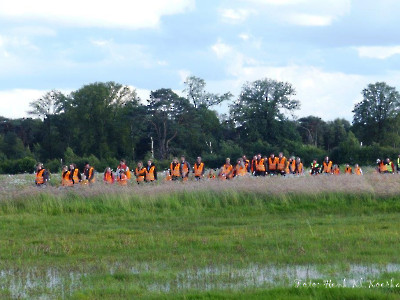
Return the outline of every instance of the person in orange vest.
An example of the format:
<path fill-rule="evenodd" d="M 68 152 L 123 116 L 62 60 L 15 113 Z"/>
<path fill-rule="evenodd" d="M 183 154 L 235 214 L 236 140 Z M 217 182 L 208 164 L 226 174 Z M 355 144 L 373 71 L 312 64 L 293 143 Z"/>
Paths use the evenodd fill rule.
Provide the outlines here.
<path fill-rule="evenodd" d="M 49 173 L 44 167 L 42 163 L 38 163 L 36 166 L 36 171 L 35 184 L 38 186 L 42 186 L 46 185 L 49 180 Z"/>
<path fill-rule="evenodd" d="M 256 171 L 257 159 L 257 155 L 253 156 L 253 158 L 251 162 L 250 170 L 252 175 L 256 176 Z"/>
<path fill-rule="evenodd" d="M 239 177 L 247 175 L 247 167 L 242 157 L 237 160 L 237 163 L 234 169 L 234 176 L 238 176 Z"/>
<path fill-rule="evenodd" d="M 93 167 L 91 166 L 90 166 L 89 162 L 86 162 L 85 165 L 84 172 L 83 172 L 85 176 L 85 181 L 86 179 L 88 183 L 91 184 L 95 182 L 95 178 L 94 174 L 95 172 Z"/>
<path fill-rule="evenodd" d="M 269 158 L 268 159 L 268 173 L 271 175 L 275 175 L 277 171 L 277 167 L 279 159 L 277 158 L 279 157 L 275 157 L 274 153 L 271 153 Z"/>
<path fill-rule="evenodd" d="M 140 184 L 140 183 L 145 181 L 146 173 L 146 168 L 144 168 L 142 161 L 139 161 L 136 168 L 134 172 L 135 174 L 137 183 Z"/>
<path fill-rule="evenodd" d="M 62 186 L 73 186 L 73 182 L 71 178 L 70 177 L 70 172 L 68 168 L 68 166 L 63 166 L 62 171 L 62 183 L 61 181 Z"/>
<path fill-rule="evenodd" d="M 266 161 L 265 157 L 262 157 L 261 154 L 257 154 L 257 159 L 255 163 L 255 176 L 265 176 L 266 174 Z"/>
<path fill-rule="evenodd" d="M 285 156 L 284 156 L 282 152 L 281 151 L 278 155 L 277 168 L 277 174 L 279 174 L 283 176 L 286 174 L 286 170 L 285 172 L 287 160 Z"/>
<path fill-rule="evenodd" d="M 377 173 L 383 173 L 383 169 L 384 165 L 382 160 L 378 158 L 376 162 L 376 168 L 375 168 Z"/>
<path fill-rule="evenodd" d="M 191 169 L 191 167 L 188 161 L 186 161 L 185 156 L 181 156 L 180 169 L 180 173 L 182 181 L 187 181 L 188 179 L 189 174 Z"/>
<path fill-rule="evenodd" d="M 296 160 L 294 156 L 291 156 L 288 160 L 286 169 L 286 173 L 289 174 L 295 174 Z"/>
<path fill-rule="evenodd" d="M 171 178 L 174 182 L 175 181 L 181 178 L 180 170 L 180 165 L 178 161 L 178 158 L 175 157 L 171 163 L 170 166 L 170 172 Z"/>
<path fill-rule="evenodd" d="M 352 169 L 349 164 L 346 164 L 345 170 L 345 174 L 351 174 L 349 175 L 353 174 L 353 173 Z"/>
<path fill-rule="evenodd" d="M 120 169 L 117 178 L 117 183 L 118 181 L 119 185 L 123 186 L 127 186 L 128 182 L 128 178 L 126 174 L 126 171 L 124 169 Z"/>
<path fill-rule="evenodd" d="M 74 185 L 75 185 L 81 182 L 82 178 L 78 168 L 77 168 L 76 164 L 70 164 L 70 178 L 72 181 Z"/>
<path fill-rule="evenodd" d="M 204 165 L 204 164 L 201 157 L 197 157 L 196 161 L 194 165 L 194 170 L 195 179 L 197 180 L 201 180 L 199 179 L 203 178 L 205 170 Z"/>
<path fill-rule="evenodd" d="M 130 180 L 131 178 L 131 173 L 129 168 L 126 164 L 126 161 L 123 159 L 121 159 L 116 171 L 117 179 L 118 177 L 120 172 L 123 171 L 125 173 L 127 180 Z"/>
<path fill-rule="evenodd" d="M 247 159 L 246 155 L 243 155 L 242 158 L 246 168 L 246 172 L 249 172 L 250 174 L 251 170 L 251 165 L 250 160 Z"/>
<path fill-rule="evenodd" d="M 230 158 L 226 158 L 226 163 L 222 166 L 220 171 L 218 175 L 220 179 L 225 180 L 225 179 L 229 179 L 233 178 L 233 167 L 230 162 Z"/>
<path fill-rule="evenodd" d="M 152 160 L 148 160 L 146 170 L 146 174 L 145 178 L 146 182 L 153 182 L 157 180 L 157 172 L 156 167 Z"/>
<path fill-rule="evenodd" d="M 328 174 L 332 174 L 332 166 L 333 164 L 331 160 L 330 162 L 328 155 L 324 160 L 322 165 L 321 172 L 321 173 Z"/>
<path fill-rule="evenodd" d="M 340 173 L 340 169 L 339 166 L 335 164 L 334 166 L 333 164 L 332 170 L 332 174 L 337 175 L 341 174 Z"/>
<path fill-rule="evenodd" d="M 360 168 L 358 164 L 355 164 L 354 169 L 354 173 L 357 175 L 363 175 L 362 169 Z"/>
<path fill-rule="evenodd" d="M 298 157 L 294 160 L 295 162 L 294 174 L 299 175 L 305 174 L 304 173 L 303 162 L 302 164 L 300 157 Z"/>
<path fill-rule="evenodd" d="M 113 184 L 115 182 L 115 178 L 114 174 L 111 169 L 110 167 L 107 167 L 104 172 L 103 179 L 104 183 L 109 184 Z"/>

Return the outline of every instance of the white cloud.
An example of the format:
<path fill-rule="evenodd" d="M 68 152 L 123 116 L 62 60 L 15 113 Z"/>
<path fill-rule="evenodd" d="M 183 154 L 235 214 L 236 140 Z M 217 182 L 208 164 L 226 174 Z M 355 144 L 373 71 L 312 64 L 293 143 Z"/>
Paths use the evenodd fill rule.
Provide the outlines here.
<path fill-rule="evenodd" d="M 212 45 L 211 48 L 212 50 L 220 60 L 224 58 L 228 55 L 233 52 L 233 51 L 232 47 L 224 43 L 219 39 L 216 44 Z"/>
<path fill-rule="evenodd" d="M 213 48 L 222 49 L 214 52 L 226 63 L 225 70 L 228 76 L 234 79 L 210 82 L 209 86 L 218 91 L 227 90 L 231 91 L 234 95 L 239 95 L 242 85 L 248 81 L 254 81 L 259 79 L 268 78 L 292 83 L 297 92 L 296 98 L 300 101 L 302 105 L 301 110 L 296 113 L 299 117 L 313 115 L 319 116 L 325 120 L 332 120 L 336 118 L 344 118 L 351 121 L 353 116 L 352 111 L 356 103 L 362 100 L 361 92 L 369 83 L 373 83 L 377 81 L 385 81 L 392 86 L 396 86 L 400 80 L 400 72 L 394 72 L 378 76 L 372 76 L 353 74 L 348 74 L 341 72 L 330 72 L 316 67 L 304 65 L 297 65 L 293 64 L 279 67 L 274 67 L 259 61 L 255 61 L 247 57 L 232 46 L 219 41 Z M 225 105 L 225 112 L 228 110 Z"/>
<path fill-rule="evenodd" d="M 245 21 L 250 15 L 255 14 L 256 14 L 256 11 L 252 9 L 236 9 L 228 8 L 230 9 L 225 9 L 221 11 L 222 20 L 225 22 L 237 24 L 237 23 L 241 23 Z"/>
<path fill-rule="evenodd" d="M 289 14 L 287 17 L 288 22 L 289 22 L 296 25 L 305 26 L 326 26 L 331 25 L 332 21 L 334 20 L 333 16 L 321 15 L 301 14 Z"/>
<path fill-rule="evenodd" d="M 386 59 L 390 57 L 395 55 L 400 54 L 400 45 L 398 46 L 370 46 L 360 47 L 354 48 L 357 50 L 360 57 L 365 58 Z"/>
<path fill-rule="evenodd" d="M 298 26 L 328 26 L 345 15 L 349 14 L 351 10 L 351 0 L 271 0 L 234 0 L 229 2 L 229 8 L 223 9 L 221 14 L 222 20 L 230 19 L 243 21 L 249 17 L 242 12 L 247 11 L 241 7 L 244 6 L 253 8 L 251 10 L 247 9 L 249 11 L 253 11 L 270 21 L 286 24 L 288 23 Z"/>
<path fill-rule="evenodd" d="M 28 117 L 29 103 L 43 96 L 47 91 L 42 90 L 28 89 L 14 89 L 12 90 L 6 90 L 0 91 L 0 115 L 4 117 L 11 118 L 19 118 Z"/>
<path fill-rule="evenodd" d="M 146 0 L 148 1 L 136 0 L 129 1 L 121 0 L 107 1 L 73 0 L 65 1 L 37 0 L 34 2 L 27 2 L 26 0 L 0 1 L 0 17 L 18 20 L 18 21 L 25 20 L 42 21 L 76 27 L 97 27 L 128 28 L 132 29 L 157 27 L 162 16 L 181 13 L 194 8 L 195 0 Z"/>
<path fill-rule="evenodd" d="M 57 32 L 53 28 L 41 26 L 35 26 L 31 25 L 33 26 L 21 26 L 11 29 L 11 32 L 13 35 L 24 36 L 32 37 L 39 36 L 53 37 L 57 35 Z"/>
<path fill-rule="evenodd" d="M 244 41 L 248 41 L 250 39 L 250 35 L 243 33 L 241 34 L 239 34 L 238 37 Z"/>
<path fill-rule="evenodd" d="M 242 0 L 242 2 L 247 2 L 259 4 L 268 5 L 275 5 L 279 6 L 288 5 L 292 5 L 306 2 L 307 0 Z"/>

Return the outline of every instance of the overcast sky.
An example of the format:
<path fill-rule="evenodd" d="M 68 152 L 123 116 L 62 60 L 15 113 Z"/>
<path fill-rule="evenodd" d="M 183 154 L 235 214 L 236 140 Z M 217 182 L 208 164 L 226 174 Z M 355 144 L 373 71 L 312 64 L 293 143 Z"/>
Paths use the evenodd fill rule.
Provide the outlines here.
<path fill-rule="evenodd" d="M 150 90 L 169 88 L 179 91 L 183 89 L 183 81 L 190 74 L 205 79 L 209 91 L 220 93 L 230 91 L 237 97 L 245 81 L 269 78 L 292 83 L 302 106 L 297 116 L 316 115 L 328 121 L 339 117 L 351 120 L 354 103 L 361 101 L 361 92 L 368 84 L 384 81 L 400 90 L 400 1 L 392 0 L 209 0 L 123 0 L 104 1 L 72 0 L 67 1 L 31 0 L 0 1 L 0 115 L 11 118 L 26 117 L 29 103 L 54 88 L 67 93 L 95 81 L 113 81 L 135 87 L 143 100 L 147 99 Z M 215 108 L 220 112 L 228 112 L 226 106 Z"/>

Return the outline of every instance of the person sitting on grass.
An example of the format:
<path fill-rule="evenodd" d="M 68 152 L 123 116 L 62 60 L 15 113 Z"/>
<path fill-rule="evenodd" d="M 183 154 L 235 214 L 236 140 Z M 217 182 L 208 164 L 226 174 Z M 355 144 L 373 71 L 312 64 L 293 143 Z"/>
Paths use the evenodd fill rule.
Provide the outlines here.
<path fill-rule="evenodd" d="M 142 161 L 139 161 L 135 170 L 135 174 L 137 183 L 140 184 L 140 183 L 145 181 L 146 172 L 146 168 L 144 168 Z"/>
<path fill-rule="evenodd" d="M 237 161 L 237 163 L 234 170 L 234 176 L 237 177 L 235 176 L 239 177 L 247 175 L 247 168 L 244 162 L 243 158 L 239 158 Z"/>
<path fill-rule="evenodd" d="M 68 168 L 69 167 L 65 165 L 62 169 L 62 186 L 69 186 L 67 187 L 73 186 L 73 182 L 71 178 L 70 177 L 70 172 Z"/>
<path fill-rule="evenodd" d="M 85 165 L 84 172 L 83 172 L 85 176 L 85 180 L 86 180 L 88 184 L 91 184 L 95 182 L 94 169 L 92 166 L 90 166 L 89 162 L 86 162 Z"/>
<path fill-rule="evenodd" d="M 178 180 L 180 177 L 180 165 L 177 157 L 174 157 L 173 160 L 170 165 L 170 172 L 171 180 L 174 181 Z"/>
<path fill-rule="evenodd" d="M 354 169 L 354 173 L 357 175 L 363 175 L 362 169 L 360 168 L 358 164 L 355 164 Z"/>
<path fill-rule="evenodd" d="M 311 162 L 310 174 L 313 175 L 318 175 L 320 172 L 320 165 L 316 162 L 318 161 L 314 159 L 312 163 Z"/>
<path fill-rule="evenodd" d="M 104 172 L 104 174 L 103 179 L 104 183 L 109 184 L 113 184 L 115 182 L 115 178 L 114 174 L 111 169 L 110 167 L 107 167 Z"/>
<path fill-rule="evenodd" d="M 74 185 L 75 185 L 81 182 L 82 178 L 78 168 L 77 168 L 76 164 L 70 164 L 70 169 L 69 167 L 70 173 L 70 177 Z"/>
<path fill-rule="evenodd" d="M 233 177 L 233 167 L 230 162 L 230 158 L 226 158 L 226 163 L 222 166 L 220 171 L 218 175 L 220 179 L 224 180 L 227 179 L 232 179 Z"/>
<path fill-rule="evenodd" d="M 188 179 L 189 173 L 191 169 L 191 167 L 188 161 L 186 161 L 185 156 L 182 155 L 181 157 L 180 168 L 180 173 L 182 181 L 187 181 Z"/>
<path fill-rule="evenodd" d="M 38 163 L 36 166 L 36 173 L 35 184 L 38 186 L 42 186 L 46 185 L 49 180 L 49 173 L 44 167 L 42 163 Z"/>
<path fill-rule="evenodd" d="M 118 180 L 119 185 L 124 186 L 126 186 L 128 182 L 128 178 L 126 174 L 126 171 L 122 170 L 121 169 L 117 177 L 117 182 Z"/>
<path fill-rule="evenodd" d="M 146 170 L 146 174 L 145 178 L 146 182 L 153 182 L 157 180 L 157 172 L 156 167 L 152 160 L 148 160 Z"/>

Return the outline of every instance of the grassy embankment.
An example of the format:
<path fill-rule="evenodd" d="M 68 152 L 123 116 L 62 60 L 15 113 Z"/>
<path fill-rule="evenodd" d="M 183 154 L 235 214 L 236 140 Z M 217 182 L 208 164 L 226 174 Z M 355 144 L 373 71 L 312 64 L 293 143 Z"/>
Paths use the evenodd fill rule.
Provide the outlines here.
<path fill-rule="evenodd" d="M 383 176 L 370 175 L 362 177 L 356 176 L 287 178 L 248 178 L 231 182 L 170 183 L 122 188 L 117 186 L 105 187 L 98 183 L 94 186 L 75 189 L 46 188 L 40 189 L 18 185 L 4 185 L 0 190 L 0 273 L 0 287 L 0 296 L 29 297 L 44 295 L 81 298 L 105 298 L 142 296 L 157 297 L 161 295 L 172 298 L 179 296 L 220 297 L 269 297 L 273 299 L 321 297 L 329 299 L 353 298 L 357 295 L 368 298 L 400 298 L 400 288 L 381 288 L 369 289 L 367 280 L 361 288 L 352 289 L 334 288 L 296 288 L 294 279 L 309 279 L 322 284 L 327 279 L 340 280 L 350 273 L 379 282 L 392 279 L 400 284 L 400 275 L 398 267 L 386 268 L 387 264 L 400 264 L 399 248 L 400 204 L 398 195 L 400 180 L 399 176 Z M 372 267 L 368 274 L 354 273 L 354 269 Z M 305 275 L 297 270 L 308 270 Z M 3 183 L 10 179 L 0 178 Z M 380 265 L 383 271 L 376 272 Z"/>

